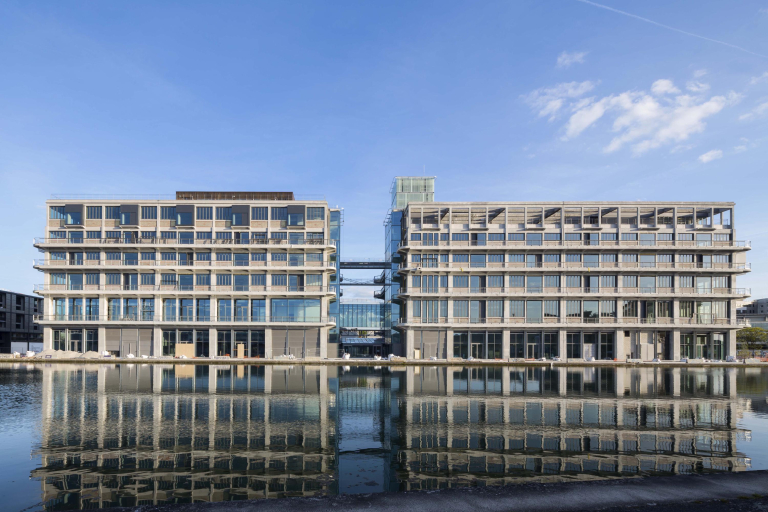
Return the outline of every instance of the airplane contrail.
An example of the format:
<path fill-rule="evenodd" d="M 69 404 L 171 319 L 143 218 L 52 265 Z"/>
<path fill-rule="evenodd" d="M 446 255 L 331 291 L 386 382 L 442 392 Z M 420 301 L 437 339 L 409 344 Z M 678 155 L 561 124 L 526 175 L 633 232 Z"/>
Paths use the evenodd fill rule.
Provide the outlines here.
<path fill-rule="evenodd" d="M 754 52 L 739 46 L 686 31 L 670 26 L 627 12 L 623 11 L 601 4 L 588 0 L 576 0 L 576 1 L 590 5 L 630 17 L 670 30 L 683 34 L 719 44 L 736 49 L 743 52 L 763 58 L 768 58 L 768 56 Z"/>

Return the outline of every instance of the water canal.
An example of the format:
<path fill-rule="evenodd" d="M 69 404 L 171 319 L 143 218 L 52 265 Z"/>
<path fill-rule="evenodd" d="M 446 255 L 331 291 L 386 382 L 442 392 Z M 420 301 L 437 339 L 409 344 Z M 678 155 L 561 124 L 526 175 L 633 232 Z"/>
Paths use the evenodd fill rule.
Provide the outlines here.
<path fill-rule="evenodd" d="M 432 489 L 507 484 L 528 481 L 581 480 L 660 474 L 666 475 L 768 469 L 768 370 L 745 368 L 398 367 L 306 366 L 1 364 L 0 369 L 0 496 L 4 510 L 64 510 L 147 504 L 181 503 Z"/>

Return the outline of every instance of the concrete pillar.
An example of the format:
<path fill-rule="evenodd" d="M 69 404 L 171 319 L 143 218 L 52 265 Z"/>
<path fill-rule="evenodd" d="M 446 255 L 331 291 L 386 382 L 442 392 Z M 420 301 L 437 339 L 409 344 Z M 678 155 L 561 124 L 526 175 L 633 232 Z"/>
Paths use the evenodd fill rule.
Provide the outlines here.
<path fill-rule="evenodd" d="M 453 359 L 453 330 L 446 330 L 446 356 L 447 360 Z M 450 307 L 450 300 L 449 302 L 449 309 Z M 452 386 L 452 379 L 451 384 Z"/>
<path fill-rule="evenodd" d="M 672 368 L 672 395 L 676 397 L 680 397 L 681 373 L 681 368 Z M 679 414 L 679 404 L 677 411 Z M 674 402 L 677 404 L 680 402 Z M 679 424 L 679 417 L 678 422 Z"/>
<path fill-rule="evenodd" d="M 43 350 L 52 350 L 52 328 L 47 326 L 43 328 Z M 10 319 L 7 320 L 10 322 Z M 101 340 L 101 335 L 100 338 Z"/>
<path fill-rule="evenodd" d="M 100 354 L 106 350 L 106 327 L 99 327 L 98 330 L 97 350 Z M 153 354 L 154 356 L 154 351 Z"/>
<path fill-rule="evenodd" d="M 679 361 L 681 357 L 681 347 L 680 342 L 681 340 L 680 331 L 676 329 L 672 331 L 672 336 L 671 340 L 672 346 L 672 360 Z"/>
<path fill-rule="evenodd" d="M 725 338 L 725 346 L 723 347 L 724 355 L 725 357 L 730 356 L 736 356 L 737 352 L 737 344 L 736 340 L 737 334 L 737 329 L 733 329 L 727 331 Z"/>
<path fill-rule="evenodd" d="M 566 360 L 567 354 L 567 329 L 560 329 L 558 332 L 558 337 L 559 357 L 564 360 Z"/>
<path fill-rule="evenodd" d="M 321 359 L 325 359 L 329 356 L 327 355 L 328 349 L 328 345 L 329 327 L 321 327 L 320 330 L 320 339 L 319 354 L 311 354 L 315 357 L 320 357 Z"/>
<path fill-rule="evenodd" d="M 157 356 L 162 356 L 162 329 L 159 327 L 153 327 L 152 350 L 152 355 Z M 100 344 L 102 338 L 100 329 L 99 338 L 100 336 Z"/>
<path fill-rule="evenodd" d="M 272 349 L 272 329 L 266 327 L 265 332 L 265 336 L 264 340 L 265 348 L 264 346 L 265 352 L 265 358 L 273 358 Z"/>
<path fill-rule="evenodd" d="M 209 357 L 213 358 L 216 354 L 217 340 L 217 330 L 214 328 L 209 328 Z"/>
<path fill-rule="evenodd" d="M 625 361 L 627 357 L 626 350 L 626 346 L 624 336 L 624 331 L 621 329 L 616 329 L 614 332 L 614 349 L 615 359 L 618 361 Z"/>
<path fill-rule="evenodd" d="M 412 329 L 408 329 L 405 333 L 406 337 L 405 342 L 405 355 L 406 359 L 414 359 L 414 332 Z"/>
<path fill-rule="evenodd" d="M 510 357 L 510 330 L 505 328 L 502 332 L 502 359 L 507 361 Z M 509 379 L 508 372 L 505 372 L 507 380 L 507 385 Z"/>

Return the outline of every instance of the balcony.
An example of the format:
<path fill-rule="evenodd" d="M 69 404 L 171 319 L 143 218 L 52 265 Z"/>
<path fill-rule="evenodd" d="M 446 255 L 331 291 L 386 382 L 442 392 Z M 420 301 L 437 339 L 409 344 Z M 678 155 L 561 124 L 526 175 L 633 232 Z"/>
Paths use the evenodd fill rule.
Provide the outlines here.
<path fill-rule="evenodd" d="M 328 286 L 271 286 L 249 285 L 182 285 L 174 283 L 172 284 L 146 285 L 102 285 L 63 285 L 41 284 L 34 286 L 34 291 L 39 294 L 52 293 L 61 293 L 79 295 L 90 292 L 130 292 L 134 296 L 137 292 L 184 293 L 192 294 L 202 292 L 207 294 L 214 293 L 242 293 L 246 292 L 250 294 L 312 294 L 335 295 L 334 287 Z"/>
<path fill-rule="evenodd" d="M 204 318 L 196 318 L 192 316 L 176 315 L 166 315 L 142 312 L 137 314 L 87 315 L 76 314 L 62 315 L 34 315 L 34 321 L 41 324 L 70 324 L 74 322 L 85 325 L 111 324 L 168 325 L 182 324 L 186 325 L 214 325 L 231 324 L 260 326 L 280 324 L 294 325 L 299 324 L 334 326 L 336 321 L 333 317 L 312 317 L 308 318 L 290 317 L 272 317 L 268 315 L 254 319 L 247 316 L 230 315 L 226 317 L 217 318 L 208 316 Z"/>
<path fill-rule="evenodd" d="M 252 260 L 242 261 L 227 260 L 229 261 L 167 260 L 90 260 L 86 259 L 80 260 L 64 260 L 34 259 L 33 266 L 38 269 L 74 268 L 97 268 L 104 267 L 111 268 L 115 267 L 128 268 L 143 268 L 160 267 L 164 269 L 171 268 L 229 268 L 234 267 L 239 269 L 254 268 L 268 269 L 273 268 L 284 268 L 312 270 L 330 270 L 335 271 L 335 263 L 330 261 L 256 261 Z"/>
<path fill-rule="evenodd" d="M 600 240 L 546 240 L 542 241 L 508 240 L 465 240 L 461 241 L 451 240 L 424 240 L 420 241 L 406 240 L 399 246 L 398 251 L 403 252 L 412 249 L 431 247 L 440 247 L 448 249 L 455 248 L 498 248 L 539 249 L 543 247 L 552 248 L 556 247 L 583 248 L 618 248 L 641 247 L 647 249 L 723 249 L 731 248 L 742 250 L 751 249 L 751 241 L 678 241 L 655 240 L 651 241 L 645 240 L 618 240 L 614 241 Z"/>
<path fill-rule="evenodd" d="M 505 297 L 512 296 L 588 296 L 596 295 L 605 296 L 629 297 L 643 295 L 682 297 L 713 296 L 746 297 L 751 296 L 751 289 L 745 288 L 710 288 L 706 289 L 688 288 L 679 288 L 609 287 L 527 287 L 466 287 L 462 288 L 456 287 L 446 288 L 423 287 L 402 289 L 397 297 L 440 296 L 454 297 L 459 296 L 472 296 L 476 295 Z"/>
<path fill-rule="evenodd" d="M 297 240 L 281 239 L 252 239 L 246 240 L 224 239 L 195 239 L 187 241 L 181 241 L 177 238 L 166 239 L 160 238 L 77 238 L 73 239 L 63 238 L 52 238 L 36 237 L 34 241 L 34 246 L 39 248 L 58 247 L 63 245 L 72 246 L 72 245 L 85 247 L 90 246 L 136 246 L 140 247 L 155 246 L 171 247 L 212 246 L 233 246 L 237 247 L 270 246 L 295 247 L 297 248 L 308 247 L 336 248 L 336 241 L 329 239 L 301 239 Z"/>
<path fill-rule="evenodd" d="M 502 318 L 472 318 L 466 317 L 412 318 L 400 323 L 399 327 L 405 328 L 430 324 L 438 324 L 442 326 L 458 328 L 465 324 L 501 328 L 519 329 L 531 326 L 542 329 L 553 328 L 565 328 L 576 325 L 582 326 L 586 328 L 611 325 L 613 329 L 622 329 L 629 326 L 646 326 L 650 325 L 662 327 L 673 325 L 678 326 L 724 327 L 734 329 L 749 326 L 749 322 L 743 319 L 714 318 L 710 315 L 700 315 L 694 318 L 623 318 L 607 317 L 595 318 L 567 317 L 563 318 L 551 317 L 526 318 L 522 317 Z"/>
<path fill-rule="evenodd" d="M 497 270 L 501 269 L 510 270 L 528 270 L 532 271 L 560 269 L 576 271 L 583 271 L 627 269 L 636 270 L 642 272 L 650 271 L 683 270 L 700 271 L 698 270 L 715 271 L 731 270 L 742 271 L 751 271 L 751 263 L 664 262 L 544 262 L 423 262 L 419 263 L 407 262 L 401 264 L 397 272 L 420 271 L 447 270 L 470 271 Z"/>

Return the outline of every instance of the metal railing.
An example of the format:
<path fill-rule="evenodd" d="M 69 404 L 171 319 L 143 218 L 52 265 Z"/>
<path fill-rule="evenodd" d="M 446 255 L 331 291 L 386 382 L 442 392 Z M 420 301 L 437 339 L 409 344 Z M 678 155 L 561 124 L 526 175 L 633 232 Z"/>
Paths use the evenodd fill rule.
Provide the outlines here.
<path fill-rule="evenodd" d="M 245 285 L 183 285 L 177 284 L 132 285 L 105 284 L 93 285 L 39 284 L 34 286 L 34 292 L 79 292 L 102 291 L 129 291 L 148 292 L 152 291 L 167 292 L 239 292 L 262 293 L 335 293 L 335 289 L 331 286 L 309 285 L 305 286 Z"/>
<path fill-rule="evenodd" d="M 662 240 L 649 241 L 645 240 L 618 240 L 614 241 L 600 240 L 550 240 L 536 241 L 514 240 L 464 240 L 460 241 L 454 240 L 424 240 L 420 241 L 406 240 L 401 243 L 400 248 L 404 249 L 416 247 L 508 247 L 522 248 L 555 247 L 618 247 L 669 248 L 726 248 L 730 247 L 737 248 L 751 248 L 751 241 L 706 241 L 696 240 L 690 241 L 672 240 L 668 241 Z"/>
<path fill-rule="evenodd" d="M 666 325 L 688 325 L 745 326 L 750 325 L 746 319 L 716 318 L 710 315 L 700 315 L 693 318 L 629 318 L 603 317 L 595 318 L 567 317 L 563 318 L 555 317 L 537 317 L 533 318 L 527 317 L 494 318 L 448 317 L 426 318 L 413 317 L 401 322 L 400 325 L 419 324 L 501 324 L 505 325 L 516 324 L 611 324 L 615 325 L 619 324 Z"/>
<path fill-rule="evenodd" d="M 292 268 L 301 267 L 308 267 L 313 269 L 322 268 L 335 269 L 335 263 L 330 261 L 256 261 L 252 260 L 242 261 L 229 260 L 225 261 L 208 261 L 192 260 L 188 261 L 178 260 L 164 260 L 160 259 L 150 260 L 108 260 L 104 259 L 96 260 L 85 259 L 81 260 L 66 260 L 34 259 L 33 266 L 68 267 L 97 267 L 101 266 L 112 267 L 182 267 L 205 268 L 212 267 L 216 268 L 229 267 L 258 267 L 262 268 L 277 267 L 288 267 Z"/>
<path fill-rule="evenodd" d="M 468 271 L 484 269 L 511 269 L 515 270 L 536 269 L 557 269 L 574 270 L 615 269 L 662 270 L 674 269 L 679 270 L 697 270 L 701 269 L 720 270 L 751 270 L 751 263 L 666 262 L 541 262 L 405 262 L 400 264 L 400 270 L 408 270 L 457 269 L 461 271 Z"/>
<path fill-rule="evenodd" d="M 199 246 L 300 246 L 304 245 L 311 246 L 324 246 L 335 247 L 336 241 L 331 239 L 301 239 L 297 240 L 283 239 L 250 239 L 246 240 L 224 239 L 195 239 L 187 241 L 181 241 L 176 238 L 143 238 L 139 237 L 121 238 L 53 238 L 37 237 L 33 239 L 36 246 L 45 244 L 56 245 L 146 245 L 157 245 Z"/>
<path fill-rule="evenodd" d="M 131 314 L 85 315 L 84 314 L 34 315 L 34 322 L 112 322 L 181 323 L 241 323 L 258 324 L 291 323 L 320 323 L 324 324 L 335 323 L 334 317 L 314 317 L 304 318 L 277 316 L 266 316 L 255 319 L 246 316 L 233 315 L 217 317 L 211 316 L 203 318 L 195 318 L 194 316 L 154 314 L 141 313 Z"/>
<path fill-rule="evenodd" d="M 601 295 L 616 294 L 626 295 L 645 294 L 674 295 L 728 295 L 747 296 L 751 295 L 751 289 L 743 288 L 715 288 L 699 289 L 695 288 L 641 287 L 460 287 L 440 288 L 413 287 L 405 288 L 401 287 L 399 295 L 449 295 L 453 296 L 473 294 L 494 295 L 528 295 L 545 294 L 568 295 L 601 294 Z"/>

